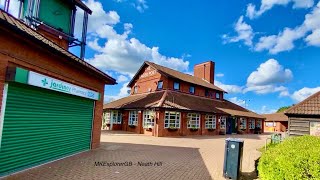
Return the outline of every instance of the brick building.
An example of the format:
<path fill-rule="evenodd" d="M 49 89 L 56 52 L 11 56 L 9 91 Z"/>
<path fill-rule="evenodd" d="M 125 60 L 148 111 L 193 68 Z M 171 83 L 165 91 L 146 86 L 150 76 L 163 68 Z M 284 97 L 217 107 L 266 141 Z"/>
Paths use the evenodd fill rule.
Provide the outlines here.
<path fill-rule="evenodd" d="M 261 115 L 263 116 L 267 119 L 265 119 L 264 128 L 264 132 L 286 132 L 288 128 L 288 118 L 282 111 L 281 113 L 263 114 Z"/>
<path fill-rule="evenodd" d="M 97 148 L 100 144 L 101 122 L 103 110 L 103 99 L 105 84 L 116 84 L 115 80 L 111 77 L 97 69 L 68 51 L 69 46 L 78 44 L 82 47 L 80 51 L 84 51 L 85 42 L 73 38 L 75 9 L 84 10 L 84 31 L 86 27 L 87 18 L 91 11 L 81 1 L 43 0 L 39 1 L 25 0 L 21 1 L 19 19 L 12 16 L 5 11 L 0 9 L 0 96 L 1 103 L 0 136 L 0 177 L 22 170 L 82 152 Z M 8 10 L 9 1 L 5 0 L 4 10 Z"/>
<path fill-rule="evenodd" d="M 215 63 L 211 61 L 195 65 L 194 68 L 194 76 L 176 71 L 151 62 L 145 61 L 128 85 L 132 89 L 129 96 L 104 105 L 104 110 L 103 129 L 131 131 L 137 133 L 150 135 L 159 137 L 164 136 L 191 135 L 212 135 L 238 133 L 246 133 L 244 134 L 257 133 L 263 131 L 264 117 L 224 99 L 224 95 L 225 91 L 214 85 L 214 75 Z"/>

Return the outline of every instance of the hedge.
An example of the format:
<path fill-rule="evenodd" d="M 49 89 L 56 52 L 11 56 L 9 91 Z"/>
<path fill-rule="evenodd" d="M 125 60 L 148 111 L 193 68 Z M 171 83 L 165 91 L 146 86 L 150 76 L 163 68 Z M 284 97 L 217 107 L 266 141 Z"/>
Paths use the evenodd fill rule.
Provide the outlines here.
<path fill-rule="evenodd" d="M 258 170 L 259 176 L 261 180 L 282 180 L 307 179 L 320 180 L 320 137 L 310 136 L 300 136 L 286 139 L 285 141 L 275 146 L 269 147 L 261 156 L 259 160 L 258 166 Z"/>

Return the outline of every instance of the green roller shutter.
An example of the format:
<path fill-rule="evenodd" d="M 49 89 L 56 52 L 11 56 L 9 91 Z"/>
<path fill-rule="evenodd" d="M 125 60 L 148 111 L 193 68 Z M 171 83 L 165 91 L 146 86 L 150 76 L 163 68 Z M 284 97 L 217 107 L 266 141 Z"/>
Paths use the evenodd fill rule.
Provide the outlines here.
<path fill-rule="evenodd" d="M 9 83 L 8 90 L 7 100 L 4 119 L 1 145 L 0 150 L 0 176 L 27 168 L 90 149 L 94 101 L 76 96 L 66 94 L 26 85 L 17 83 Z"/>

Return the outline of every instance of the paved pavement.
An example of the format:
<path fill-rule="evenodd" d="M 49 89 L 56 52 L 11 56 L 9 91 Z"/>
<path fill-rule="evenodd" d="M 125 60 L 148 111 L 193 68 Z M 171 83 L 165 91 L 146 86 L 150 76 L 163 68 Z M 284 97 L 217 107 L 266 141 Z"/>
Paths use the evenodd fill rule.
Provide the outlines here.
<path fill-rule="evenodd" d="M 178 137 L 166 137 L 159 138 L 123 132 L 112 132 L 104 131 L 101 136 L 101 148 L 83 153 L 28 170 L 8 177 L 5 179 L 30 179 L 45 180 L 58 179 L 56 180 L 73 179 L 78 180 L 101 179 L 114 180 L 112 179 L 127 180 L 142 180 L 146 179 L 159 180 L 169 179 L 176 180 L 182 180 L 193 179 L 197 180 L 216 179 L 222 179 L 222 172 L 224 156 L 224 147 L 225 139 L 231 136 L 200 136 Z M 256 150 L 264 145 L 265 139 L 270 135 L 233 135 L 232 137 L 244 139 L 244 148 L 242 164 L 243 179 L 255 179 L 256 177 L 254 170 L 255 161 L 261 154 Z"/>

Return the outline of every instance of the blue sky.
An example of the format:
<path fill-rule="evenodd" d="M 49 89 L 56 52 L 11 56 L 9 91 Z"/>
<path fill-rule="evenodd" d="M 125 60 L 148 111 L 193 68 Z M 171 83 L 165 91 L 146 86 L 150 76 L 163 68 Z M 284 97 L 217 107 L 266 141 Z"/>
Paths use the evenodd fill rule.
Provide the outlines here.
<path fill-rule="evenodd" d="M 188 73 L 192 73 L 194 64 L 209 60 L 213 60 L 216 64 L 216 80 L 215 84 L 229 92 L 225 98 L 259 113 L 272 113 L 280 107 L 294 104 L 320 90 L 320 72 L 318 68 L 320 64 L 319 58 L 320 52 L 320 4 L 318 0 L 258 0 L 254 1 L 244 0 L 216 1 L 208 0 L 198 1 L 194 0 L 182 1 L 163 0 L 159 1 L 143 0 L 86 0 L 85 3 L 93 10 L 93 14 L 89 17 L 88 42 L 85 60 L 117 79 L 119 84 L 114 86 L 106 86 L 105 95 L 105 101 L 120 98 L 128 95 L 126 85 L 144 61 L 147 60 Z M 81 11 L 79 11 L 77 20 L 81 19 Z M 77 21 L 78 28 L 82 22 Z M 77 54 L 77 49 L 71 51 Z"/>

